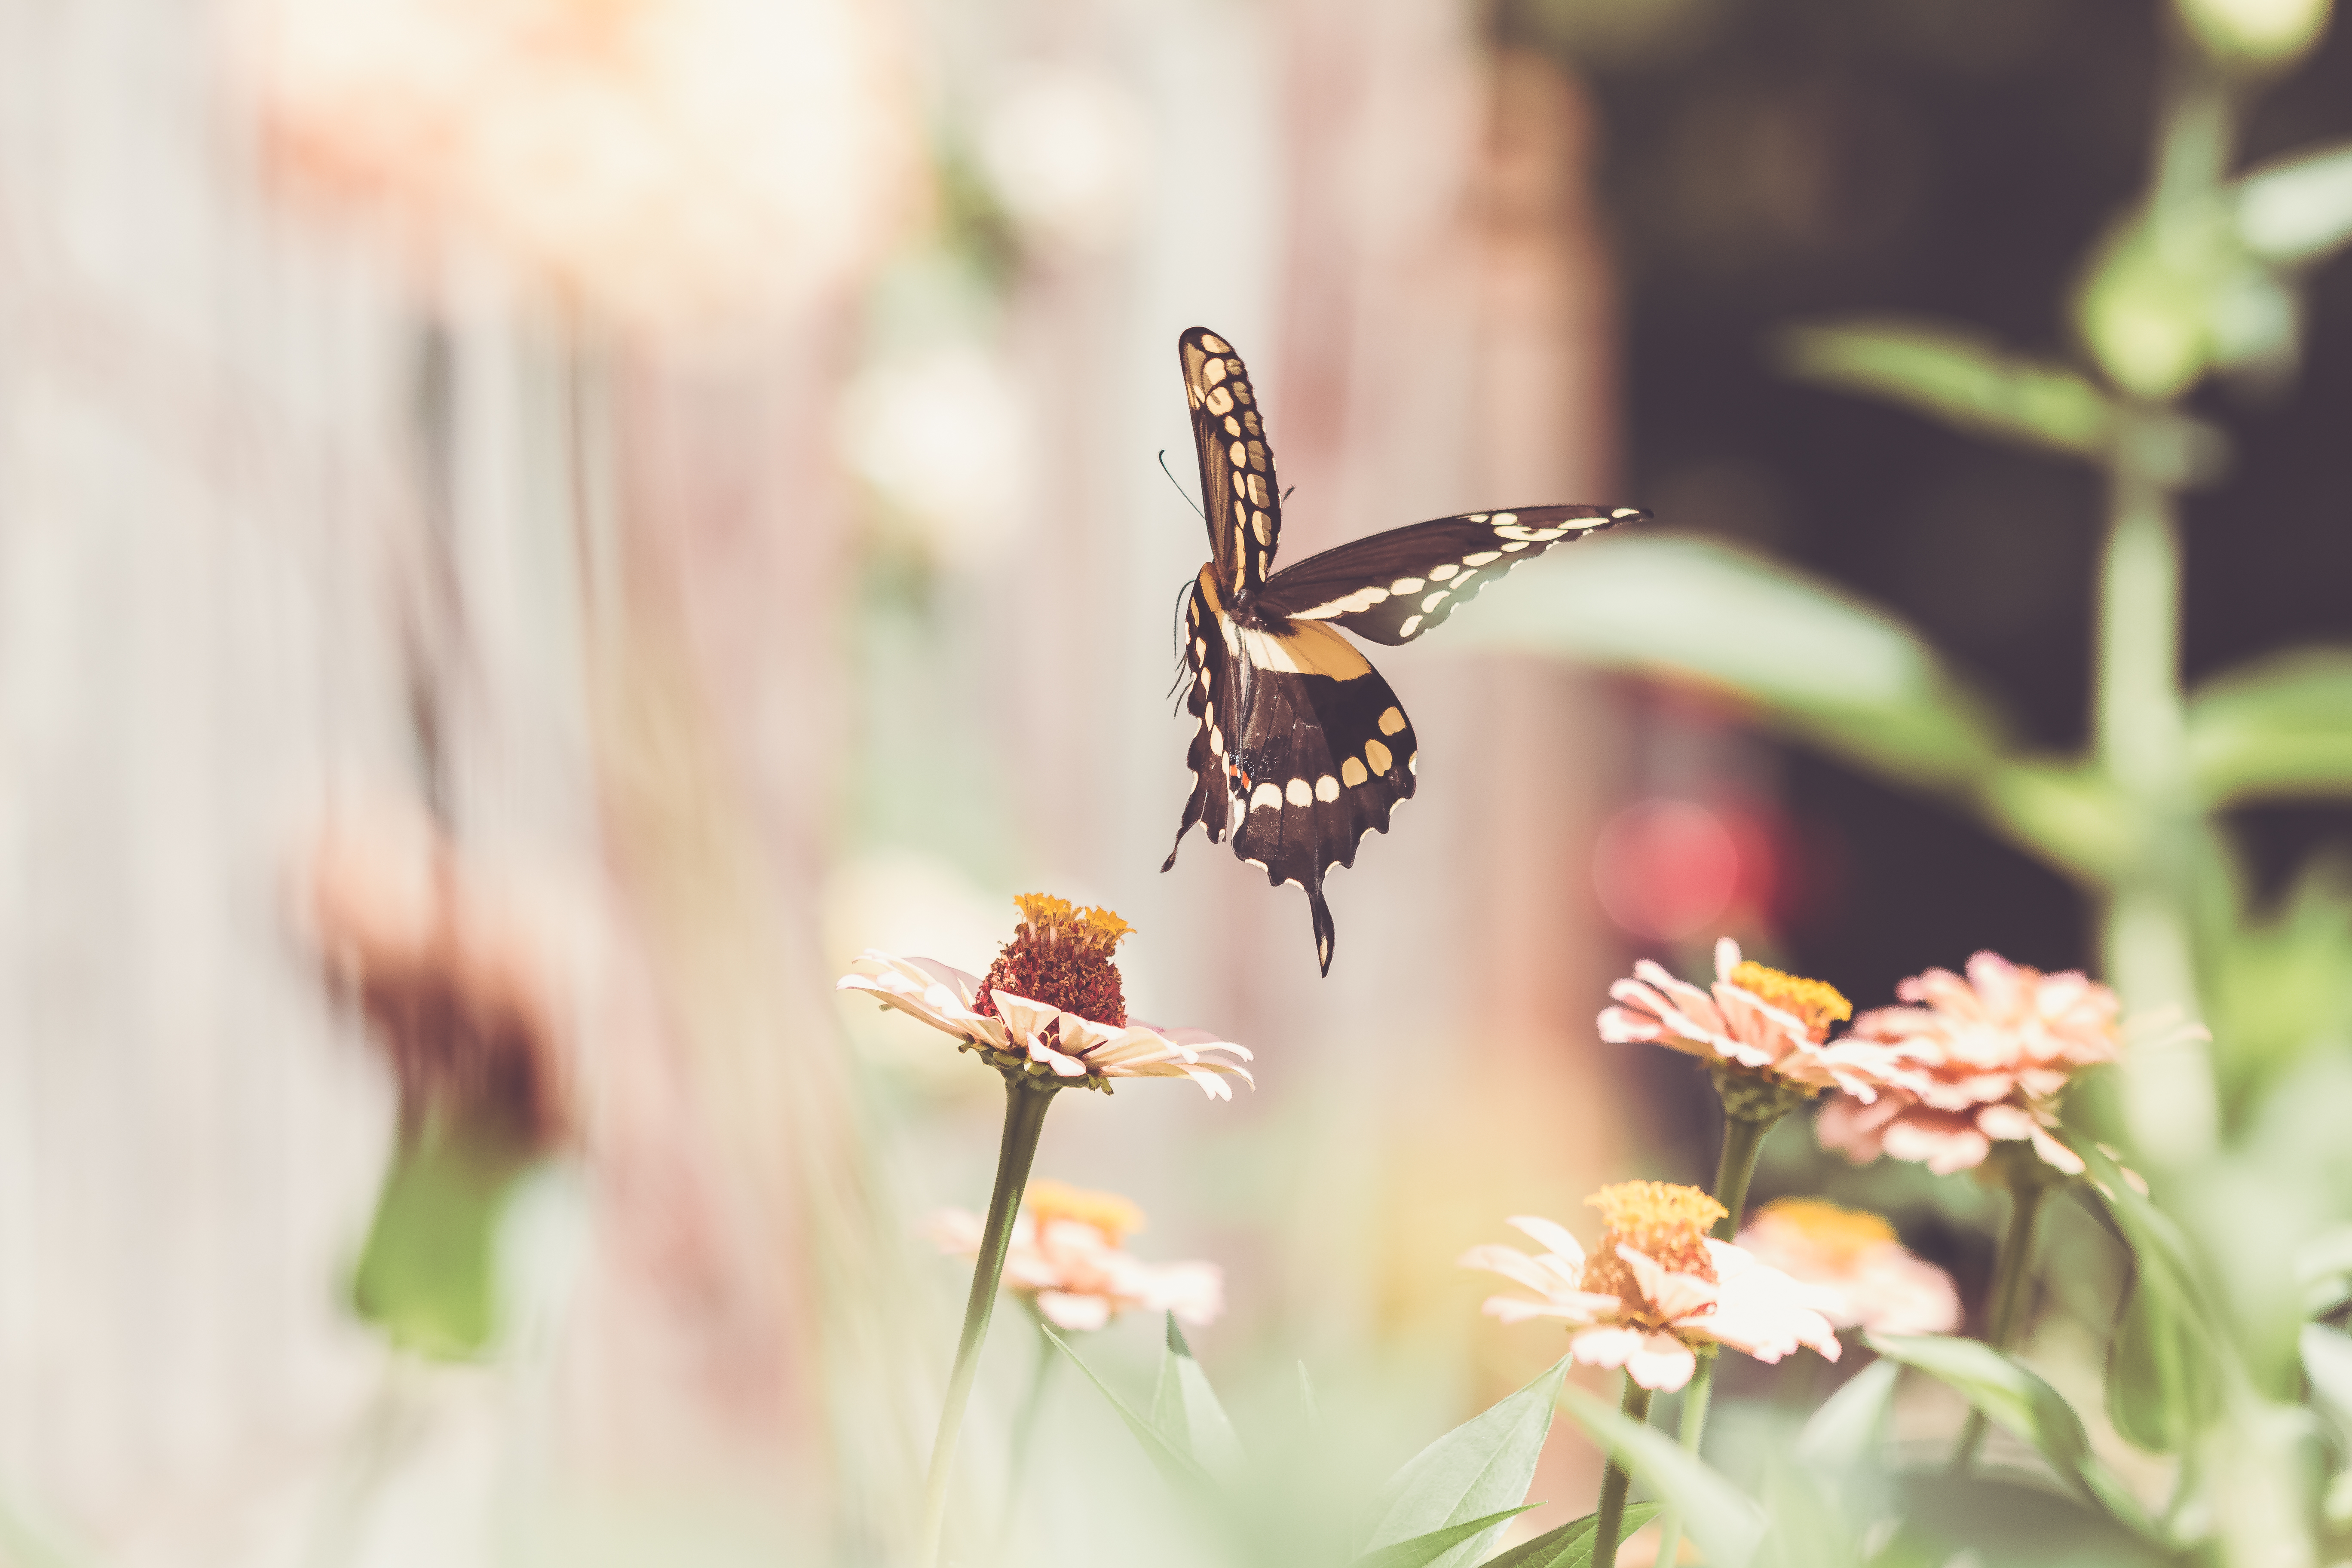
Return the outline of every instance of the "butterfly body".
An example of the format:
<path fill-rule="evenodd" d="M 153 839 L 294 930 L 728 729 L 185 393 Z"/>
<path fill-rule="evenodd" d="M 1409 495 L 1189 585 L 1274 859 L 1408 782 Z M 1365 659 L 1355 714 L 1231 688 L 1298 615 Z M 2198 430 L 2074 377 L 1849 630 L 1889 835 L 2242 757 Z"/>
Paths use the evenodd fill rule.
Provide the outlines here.
<path fill-rule="evenodd" d="M 1232 837 L 1236 857 L 1266 870 L 1270 884 L 1297 881 L 1307 894 L 1321 970 L 1328 974 L 1335 932 L 1320 883 L 1330 864 L 1349 865 L 1366 831 L 1386 832 L 1395 805 L 1415 793 L 1418 741 L 1400 702 L 1372 664 L 1333 626 L 1391 646 L 1416 639 L 1487 582 L 1551 545 L 1646 515 L 1633 508 L 1545 507 L 1469 514 L 1391 530 L 1273 572 L 1279 534 L 1279 489 L 1257 400 L 1242 359 L 1217 335 L 1195 327 L 1179 338 L 1213 553 L 1187 592 L 1182 611 L 1188 710 L 1197 724 L 1187 758 L 1194 781 L 1176 841 L 1199 823 L 1213 843 Z"/>

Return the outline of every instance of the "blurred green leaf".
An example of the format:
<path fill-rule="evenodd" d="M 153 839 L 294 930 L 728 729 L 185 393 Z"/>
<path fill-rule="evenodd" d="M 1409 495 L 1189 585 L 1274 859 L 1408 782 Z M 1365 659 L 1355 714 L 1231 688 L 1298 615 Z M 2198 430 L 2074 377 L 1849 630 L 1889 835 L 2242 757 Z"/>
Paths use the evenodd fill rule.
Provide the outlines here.
<path fill-rule="evenodd" d="M 2308 1324 L 2301 1331 L 2300 1346 L 2304 1368 L 2315 1390 L 2344 1418 L 2352 1421 L 2352 1337 L 2323 1324 Z"/>
<path fill-rule="evenodd" d="M 2218 1398 L 2209 1378 L 2198 1376 L 2204 1364 L 2189 1343 L 2168 1292 L 2149 1288 L 2136 1278 L 2126 1293 L 2108 1347 L 2105 1397 L 2109 1418 L 2118 1433 L 2139 1448 L 2155 1453 L 2178 1453 L 2217 1412 Z"/>
<path fill-rule="evenodd" d="M 2352 648 L 2300 649 L 2231 671 L 2200 685 L 2189 704 L 2189 743 L 2199 794 L 2210 805 L 2239 804 L 2249 800 L 2352 795 Z"/>
<path fill-rule="evenodd" d="M 2014 1359 L 1977 1341 L 1944 1336 L 1870 1336 L 1865 1341 L 1882 1354 L 1905 1363 L 1953 1387 L 1991 1420 L 2032 1446 L 2065 1481 L 2126 1527 L 2153 1542 L 2163 1538 L 2136 1500 L 2095 1456 L 2080 1417 L 2054 1388 Z"/>
<path fill-rule="evenodd" d="M 1167 1315 L 1165 1348 L 1154 1397 L 1151 1417 L 1152 1426 L 1174 1447 L 1213 1475 L 1228 1476 L 1236 1473 L 1245 1459 L 1237 1436 L 1204 1373 L 1192 1355 L 1172 1312 Z"/>
<path fill-rule="evenodd" d="M 2217 946 L 2206 990 L 2206 1012 L 2215 1032 L 2213 1061 L 2232 1098 L 2241 1101 L 2310 1051 L 2352 1047 L 2352 876 L 2341 859 L 2322 855 L 2306 866 L 2274 918 L 2242 924 Z"/>
<path fill-rule="evenodd" d="M 1798 378 L 1905 405 L 1966 430 L 2098 460 L 2105 456 L 2117 431 L 2116 415 L 2105 393 L 2071 369 L 2015 355 L 1965 328 L 1899 320 L 1864 320 L 1794 328 L 1782 338 L 1783 365 Z"/>
<path fill-rule="evenodd" d="M 1357 1559 L 1351 1568 L 1423 1568 L 1465 1542 L 1539 1505 L 1523 1504 L 1457 1524 L 1450 1525 L 1370 1552 Z"/>
<path fill-rule="evenodd" d="M 1364 1543 L 1366 1552 L 1517 1505 L 1524 1500 L 1552 1421 L 1554 1405 L 1570 1362 L 1565 1356 L 1530 1383 L 1428 1446 L 1391 1477 L 1375 1505 L 1377 1521 Z M 1449 1566 L 1475 1563 L 1493 1537 L 1489 1531 L 1439 1560 Z"/>
<path fill-rule="evenodd" d="M 1818 1477 L 1787 1453 L 1774 1453 L 1768 1458 L 1763 1499 L 1770 1525 L 1762 1548 L 1762 1563 L 1769 1568 L 1856 1568 L 1862 1558 L 1859 1522 L 1843 1514 Z"/>
<path fill-rule="evenodd" d="M 2091 1194 L 2096 1196 L 2133 1252 L 2140 1288 L 2163 1293 L 2184 1329 L 2191 1349 L 2211 1356 L 2221 1351 L 2225 1321 L 2208 1289 L 2198 1253 L 2177 1221 L 2158 1208 L 2127 1179 L 2112 1156 L 2093 1140 L 2067 1128 L 2060 1135 L 2087 1165 Z"/>
<path fill-rule="evenodd" d="M 467 1360 L 486 1354 L 499 1326 L 497 1250 L 502 1217 L 532 1161 L 505 1136 L 437 1116 L 395 1151 L 352 1282 L 352 1301 L 358 1312 L 395 1343 L 429 1358 Z"/>
<path fill-rule="evenodd" d="M 1876 1456 L 1891 1408 L 1901 1365 L 1896 1362 L 1882 1359 L 1854 1375 L 1815 1411 L 1800 1433 L 1794 1451 L 1799 1459 L 1818 1469 L 1832 1472 L 1850 1470 L 1868 1463 Z"/>
<path fill-rule="evenodd" d="M 2294 1260 L 2294 1276 L 2305 1293 L 2305 1315 L 2315 1318 L 2336 1311 L 2352 1300 L 2352 1226 L 2337 1226 L 2314 1237 L 2298 1248 Z"/>
<path fill-rule="evenodd" d="M 1591 1514 L 1535 1537 L 1487 1561 L 1481 1568 L 1589 1568 L 1596 1542 L 1598 1515 Z M 1662 1505 L 1652 1503 L 1629 1503 L 1625 1508 L 1619 1536 L 1621 1543 L 1663 1511 Z"/>
<path fill-rule="evenodd" d="M 1056 1333 L 1041 1323 L 1040 1331 L 1047 1341 L 1077 1366 L 1119 1415 L 1163 1476 L 1174 1488 L 1189 1493 L 1214 1490 L 1210 1477 L 1187 1452 L 1175 1447 L 1148 1420 L 1135 1413 Z"/>
<path fill-rule="evenodd" d="M 2065 870 L 2094 883 L 2108 883 L 2136 860 L 2143 838 L 2132 801 L 2096 766 L 2021 760 L 2003 767 L 1984 785 L 1982 799 L 1986 815 L 2011 838 Z"/>
<path fill-rule="evenodd" d="M 2352 142 L 2278 160 L 2244 175 L 2235 185 L 2237 230 L 2247 249 L 2269 261 L 2287 266 L 2315 262 L 2352 239 Z"/>
<path fill-rule="evenodd" d="M 1700 1546 L 1712 1568 L 1746 1568 L 1754 1562 L 1765 1533 L 1767 1519 L 1759 1505 L 1713 1468 L 1658 1430 L 1630 1420 L 1614 1408 L 1571 1385 L 1562 1393 L 1563 1406 L 1613 1458 L 1681 1514 L 1686 1533 Z"/>
<path fill-rule="evenodd" d="M 1584 552 L 1574 567 L 1528 578 L 1462 623 L 1463 641 L 1538 652 L 1699 681 L 1750 700 L 1776 725 L 1876 773 L 1921 785 L 1966 789 L 1991 774 L 2002 760 L 2006 729 L 1994 705 L 1900 621 L 1811 578 L 1711 541 L 1653 533 L 1617 535 Z"/>

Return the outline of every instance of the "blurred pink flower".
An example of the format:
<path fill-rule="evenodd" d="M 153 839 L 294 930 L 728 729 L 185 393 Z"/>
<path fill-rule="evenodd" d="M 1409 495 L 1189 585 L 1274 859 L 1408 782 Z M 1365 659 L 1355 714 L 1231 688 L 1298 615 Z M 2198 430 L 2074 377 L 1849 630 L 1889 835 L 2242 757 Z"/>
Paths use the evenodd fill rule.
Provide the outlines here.
<path fill-rule="evenodd" d="M 1602 1210 L 1606 1227 L 1590 1258 L 1564 1227 L 1546 1218 L 1516 1215 L 1508 1222 L 1549 1249 L 1535 1256 L 1496 1244 L 1473 1247 L 1458 1259 L 1461 1266 L 1494 1271 L 1535 1292 L 1538 1300 L 1502 1294 L 1487 1299 L 1483 1310 L 1507 1323 L 1554 1317 L 1571 1326 L 1571 1352 L 1580 1363 L 1623 1369 L 1642 1387 L 1670 1392 L 1683 1388 L 1696 1366 L 1693 1344 L 1721 1343 L 1770 1363 L 1807 1345 L 1834 1362 L 1842 1348 L 1822 1307 L 1833 1300 L 1703 1232 L 1724 1214 L 1722 1206 L 1696 1188 L 1633 1181 L 1604 1188 L 1588 1202 Z"/>
<path fill-rule="evenodd" d="M 1013 1234 L 1003 1277 L 1003 1288 L 1028 1300 L 1042 1317 L 1057 1328 L 1075 1331 L 1100 1329 L 1124 1310 L 1169 1311 L 1189 1326 L 1204 1326 L 1221 1314 L 1223 1306 L 1222 1271 L 1208 1262 L 1148 1263 L 1121 1248 L 1125 1234 L 1141 1226 L 1141 1214 L 1127 1199 L 1039 1179 L 1031 1182 Z M 926 1229 L 945 1253 L 964 1258 L 977 1257 L 984 1229 L 981 1215 L 949 1208 L 934 1214 Z"/>
<path fill-rule="evenodd" d="M 1895 1334 L 1950 1333 L 1960 1324 L 1960 1305 L 1954 1281 L 1945 1270 L 1915 1256 L 1898 1241 L 1893 1229 L 1883 1218 L 1814 1199 L 1784 1198 L 1756 1211 L 1736 1239 L 1760 1263 L 1779 1269 L 1795 1280 L 1831 1292 L 1838 1305 L 1822 1309 L 1835 1326 Z"/>
<path fill-rule="evenodd" d="M 1815 1125 L 1821 1143 L 1861 1163 L 1885 1154 L 1948 1173 L 1982 1164 L 1996 1142 L 2028 1142 L 2046 1164 L 2070 1176 L 2084 1170 L 2082 1161 L 2046 1130 L 2057 1124 L 2050 1107 L 2075 1073 L 2119 1056 L 2118 1001 L 2113 991 L 2076 972 L 2045 974 L 1986 951 L 1970 957 L 1966 979 L 1940 967 L 1901 982 L 1896 994 L 1907 1005 L 1876 1009 L 1858 1018 L 1853 1033 L 1903 1052 L 1916 1065 L 1916 1079 L 1872 1104 L 1843 1096 L 1824 1105 Z"/>
<path fill-rule="evenodd" d="M 1208 1053 L 1251 1060 L 1248 1049 L 1200 1030 L 1160 1027 L 1128 1018 L 1111 950 L 1129 928 L 1107 910 L 1075 910 L 1066 900 L 1025 894 L 1015 900 L 1025 917 L 1018 932 L 990 970 L 990 982 L 1014 980 L 1040 995 L 1027 997 L 930 959 L 898 957 L 871 949 L 855 961 L 836 988 L 864 992 L 957 1038 L 999 1068 L 1045 1073 L 1108 1090 L 1111 1078 L 1188 1077 L 1213 1098 L 1231 1099 L 1227 1075 L 1255 1082 L 1245 1068 Z M 1076 1010 L 1080 1005 L 1118 1016 L 1099 1019 Z"/>
<path fill-rule="evenodd" d="M 243 0 L 234 8 L 233 53 L 260 125 L 264 153 L 303 192 L 391 217 L 397 234 L 426 258 L 455 238 L 491 248 L 568 302 L 631 326 L 708 325 L 793 307 L 848 280 L 901 232 L 925 198 L 920 126 L 887 8 L 858 0 Z"/>
<path fill-rule="evenodd" d="M 1615 981 L 1610 994 L 1620 1004 L 1601 1011 L 1597 1025 L 1605 1041 L 1655 1043 L 1809 1094 L 1834 1087 L 1868 1102 L 1884 1088 L 1910 1081 L 1906 1052 L 1898 1045 L 1849 1035 L 1830 1042 L 1829 1026 L 1851 1015 L 1851 1006 L 1835 989 L 1822 982 L 1790 975 L 1742 959 L 1738 944 L 1727 936 L 1716 944 L 1717 982 L 1706 990 L 1680 980 L 1651 960 L 1637 962 L 1633 978 Z"/>

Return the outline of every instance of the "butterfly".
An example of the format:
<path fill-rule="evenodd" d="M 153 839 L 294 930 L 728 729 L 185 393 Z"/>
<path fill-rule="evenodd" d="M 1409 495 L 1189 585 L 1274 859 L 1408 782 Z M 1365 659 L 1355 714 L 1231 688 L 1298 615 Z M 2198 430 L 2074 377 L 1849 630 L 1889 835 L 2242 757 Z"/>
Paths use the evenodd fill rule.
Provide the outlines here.
<path fill-rule="evenodd" d="M 1392 689 L 1337 626 L 1380 644 L 1413 642 L 1485 585 L 1553 545 L 1649 516 L 1639 508 L 1558 505 L 1471 513 L 1402 527 L 1332 549 L 1274 573 L 1281 500 L 1262 409 L 1242 359 L 1224 339 L 1198 326 L 1181 333 L 1178 346 L 1202 475 L 1204 516 L 1213 553 L 1184 593 L 1181 614 L 1188 710 L 1198 725 L 1186 759 L 1194 782 L 1165 872 L 1195 823 L 1214 844 L 1231 835 L 1236 857 L 1266 871 L 1270 885 L 1297 882 L 1307 898 L 1321 973 L 1328 975 L 1336 934 L 1321 883 L 1332 863 L 1349 866 L 1367 829 L 1387 832 L 1393 805 L 1415 793 L 1417 737 Z"/>

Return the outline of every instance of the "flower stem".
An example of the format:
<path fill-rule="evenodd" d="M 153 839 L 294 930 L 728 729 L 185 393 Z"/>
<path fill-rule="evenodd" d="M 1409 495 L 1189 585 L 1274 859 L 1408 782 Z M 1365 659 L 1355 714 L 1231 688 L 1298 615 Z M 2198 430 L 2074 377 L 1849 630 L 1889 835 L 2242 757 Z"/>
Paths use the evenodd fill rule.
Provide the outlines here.
<path fill-rule="evenodd" d="M 1736 1237 L 1744 1214 L 1745 1200 L 1765 1139 L 1782 1117 L 1748 1118 L 1726 1114 L 1722 1150 L 1713 1194 L 1727 1212 L 1714 1228 L 1713 1236 L 1727 1242 Z M 1717 1356 L 1702 1354 L 1684 1394 L 1677 1436 L 1681 1447 L 1696 1455 L 1700 1447 L 1707 1417 Z M 1662 1568 L 1670 1568 L 1678 1552 L 1681 1522 L 1678 1512 L 1669 1509 L 1662 1519 L 1656 1562 Z"/>
<path fill-rule="evenodd" d="M 990 1561 L 1001 1566 L 1010 1561 L 1010 1550 L 1017 1520 L 1014 1504 L 1022 1490 L 1020 1481 L 1053 1371 L 1061 1357 L 1045 1336 L 1045 1323 L 1041 1316 L 1033 1319 L 1039 1331 L 1031 1380 L 1015 1419 L 1011 1439 L 1009 1469 L 1015 1481 L 1008 1488 L 1000 1521 L 996 1548 Z"/>
<path fill-rule="evenodd" d="M 2013 1210 L 1996 1257 L 1985 1340 L 1995 1350 L 2006 1350 L 2016 1333 L 2031 1272 L 2029 1266 L 2039 1208 L 2048 1188 L 2046 1181 L 2038 1173 L 2020 1169 L 2010 1182 Z M 1954 1475 L 1965 1474 L 1971 1468 L 1988 1423 L 1981 1410 L 1971 1410 L 1955 1451 L 1952 1466 Z"/>
<path fill-rule="evenodd" d="M 1590 1568 L 1614 1568 L 1630 1482 L 1630 1474 L 1612 1458 L 1604 1473 L 1597 1502 L 1596 1523 Z M 1653 1392 L 1638 1384 L 1628 1372 L 1620 1411 L 1635 1423 L 1647 1423 Z"/>
<path fill-rule="evenodd" d="M 925 1485 L 921 1563 L 934 1565 L 940 1562 L 950 1476 L 961 1422 L 993 1310 L 1014 1221 L 1053 1093 L 1058 1086 L 1015 1072 L 1006 1072 L 1006 1110 L 996 1175 L 955 1360 L 952 1367 Z"/>

